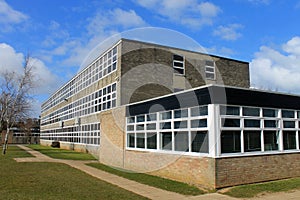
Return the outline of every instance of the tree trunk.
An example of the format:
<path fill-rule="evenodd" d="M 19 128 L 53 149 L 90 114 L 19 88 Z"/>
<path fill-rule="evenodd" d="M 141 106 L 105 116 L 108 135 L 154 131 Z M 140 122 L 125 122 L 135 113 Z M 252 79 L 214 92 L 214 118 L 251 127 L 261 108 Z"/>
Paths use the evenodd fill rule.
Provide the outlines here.
<path fill-rule="evenodd" d="M 5 137 L 5 139 L 2 151 L 2 154 L 5 155 L 6 153 L 6 152 L 8 145 L 8 140 L 9 132 L 10 130 L 8 126 Z"/>

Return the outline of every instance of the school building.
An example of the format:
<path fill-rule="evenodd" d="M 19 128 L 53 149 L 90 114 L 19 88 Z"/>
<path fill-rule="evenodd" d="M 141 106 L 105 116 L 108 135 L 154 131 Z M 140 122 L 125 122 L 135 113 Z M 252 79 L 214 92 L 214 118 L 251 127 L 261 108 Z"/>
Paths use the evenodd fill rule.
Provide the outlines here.
<path fill-rule="evenodd" d="M 210 188 L 220 188 L 228 186 L 287 178 L 300 176 L 300 123 L 300 96 L 250 89 L 249 63 L 222 57 L 149 43 L 125 39 L 121 39 L 105 51 L 99 53 L 99 57 L 92 62 L 58 90 L 42 105 L 40 143 L 48 146 L 54 141 L 60 141 L 60 147 L 82 151 L 87 151 L 97 156 L 100 162 L 120 168 L 153 174 L 164 177 Z"/>

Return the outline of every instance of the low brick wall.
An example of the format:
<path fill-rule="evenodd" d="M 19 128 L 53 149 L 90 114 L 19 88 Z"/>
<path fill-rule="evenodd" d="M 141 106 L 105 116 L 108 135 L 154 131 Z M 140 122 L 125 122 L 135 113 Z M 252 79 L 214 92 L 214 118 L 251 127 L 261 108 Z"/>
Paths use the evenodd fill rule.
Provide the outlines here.
<path fill-rule="evenodd" d="M 68 142 L 64 142 L 60 141 L 60 147 L 61 149 L 72 150 L 79 152 L 89 153 L 96 157 L 97 158 L 99 158 L 99 146 L 90 145 L 80 144 L 72 143 Z M 51 145 L 53 141 L 49 140 L 40 140 L 40 144 L 43 146 L 51 146 Z"/>
<path fill-rule="evenodd" d="M 286 154 L 266 155 L 253 156 L 228 158 L 222 158 L 216 159 L 216 188 L 220 188 L 229 186 L 261 182 L 288 178 L 295 177 L 300 177 L 300 153 L 290 153 Z"/>
<path fill-rule="evenodd" d="M 206 157 L 200 157 L 188 156 L 177 154 L 173 154 L 150 152 L 146 152 L 126 150 L 124 160 L 125 160 L 124 167 L 125 169 L 132 170 L 139 172 L 147 173 L 190 184 L 208 188 L 214 188 L 215 180 L 215 159 Z"/>

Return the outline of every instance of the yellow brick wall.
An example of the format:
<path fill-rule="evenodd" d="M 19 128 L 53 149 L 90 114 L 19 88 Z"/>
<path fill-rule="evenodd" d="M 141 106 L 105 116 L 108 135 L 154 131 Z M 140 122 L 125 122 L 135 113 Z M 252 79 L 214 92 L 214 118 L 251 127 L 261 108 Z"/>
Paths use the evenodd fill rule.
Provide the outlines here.
<path fill-rule="evenodd" d="M 295 177 L 300 177 L 300 153 L 292 153 L 288 154 L 267 155 L 255 156 L 242 157 L 230 158 L 222 158 L 216 160 L 216 187 L 219 188 L 223 187 L 243 184 L 260 182 L 281 179 Z"/>

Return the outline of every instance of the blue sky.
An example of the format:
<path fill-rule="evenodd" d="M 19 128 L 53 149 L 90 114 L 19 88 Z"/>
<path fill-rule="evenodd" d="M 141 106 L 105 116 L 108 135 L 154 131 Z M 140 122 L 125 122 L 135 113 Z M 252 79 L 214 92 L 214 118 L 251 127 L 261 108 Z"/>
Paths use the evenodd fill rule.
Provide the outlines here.
<path fill-rule="evenodd" d="M 0 0 L 0 71 L 20 69 L 25 55 L 29 53 L 33 58 L 39 83 L 35 91 L 37 99 L 36 110 L 49 95 L 78 72 L 83 61 L 92 49 L 108 37 L 120 33 L 135 33 L 129 37 L 183 48 L 196 49 L 191 43 L 195 43 L 200 46 L 208 53 L 250 62 L 251 85 L 256 88 L 300 94 L 300 0 L 204 0 L 117 0 L 113 1 L 105 0 L 98 1 L 74 0 L 28 0 L 24 1 L 16 0 Z M 155 27 L 150 29 L 144 27 Z"/>

